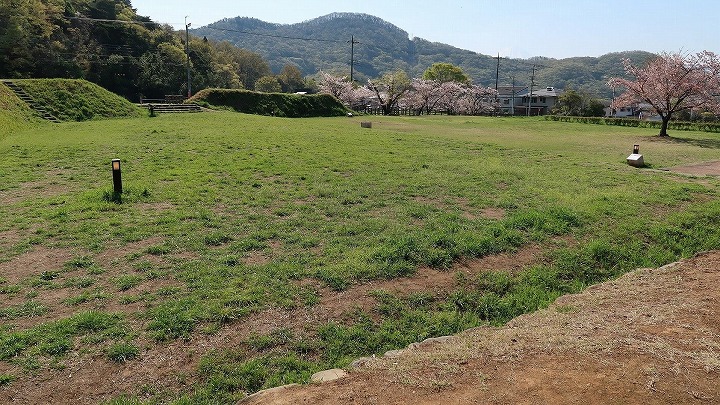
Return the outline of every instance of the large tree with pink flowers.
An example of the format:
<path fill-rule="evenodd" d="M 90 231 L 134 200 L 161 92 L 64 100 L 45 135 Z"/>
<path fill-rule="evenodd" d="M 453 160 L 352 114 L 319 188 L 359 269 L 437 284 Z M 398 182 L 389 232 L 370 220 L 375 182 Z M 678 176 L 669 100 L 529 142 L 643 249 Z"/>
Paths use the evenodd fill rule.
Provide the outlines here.
<path fill-rule="evenodd" d="M 711 52 L 706 51 L 692 55 L 677 53 L 663 53 L 643 67 L 634 66 L 628 59 L 623 62 L 628 78 L 611 78 L 608 83 L 613 88 L 624 88 L 625 92 L 613 100 L 612 108 L 619 108 L 644 103 L 649 104 L 662 120 L 662 124 L 659 136 L 668 136 L 667 132 L 668 124 L 675 113 L 688 110 L 720 112 L 720 61 L 717 55 Z"/>

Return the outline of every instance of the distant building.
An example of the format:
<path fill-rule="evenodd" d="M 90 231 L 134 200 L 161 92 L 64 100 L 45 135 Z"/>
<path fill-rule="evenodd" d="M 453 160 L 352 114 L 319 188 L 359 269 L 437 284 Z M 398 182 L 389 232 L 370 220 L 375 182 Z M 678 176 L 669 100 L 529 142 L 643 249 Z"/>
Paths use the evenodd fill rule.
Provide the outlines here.
<path fill-rule="evenodd" d="M 515 115 L 515 106 L 519 105 L 523 93 L 527 93 L 527 86 L 498 86 L 498 101 L 503 114 L 511 115 Z"/>
<path fill-rule="evenodd" d="M 617 109 L 613 109 L 609 107 L 605 109 L 607 117 L 624 118 L 635 118 L 647 121 L 657 121 L 661 120 L 660 116 L 656 113 L 650 104 L 644 103 L 640 103 Z"/>
<path fill-rule="evenodd" d="M 530 92 L 526 92 L 520 95 L 519 103 L 514 106 L 514 115 L 543 115 L 548 114 L 557 103 L 559 95 L 563 92 L 560 90 L 550 86 L 543 89 L 533 90 L 531 95 Z"/>
<path fill-rule="evenodd" d="M 609 106 L 605 108 L 605 115 L 609 117 L 621 118 L 632 117 L 638 117 L 641 110 L 635 105 L 624 107 L 617 109 L 613 109 Z"/>

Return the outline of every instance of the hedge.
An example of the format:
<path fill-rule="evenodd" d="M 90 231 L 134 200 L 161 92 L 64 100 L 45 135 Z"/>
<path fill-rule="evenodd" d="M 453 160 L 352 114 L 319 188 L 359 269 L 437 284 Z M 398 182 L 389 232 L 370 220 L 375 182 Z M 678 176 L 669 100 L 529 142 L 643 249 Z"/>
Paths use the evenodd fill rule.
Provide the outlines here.
<path fill-rule="evenodd" d="M 239 112 L 251 114 L 296 118 L 301 117 L 338 116 L 346 115 L 349 111 L 341 102 L 332 96 L 326 94 L 308 95 L 273 93 L 262 93 L 245 90 L 229 89 L 204 89 L 187 101 L 196 103 L 211 108 L 229 109 Z"/>
<path fill-rule="evenodd" d="M 646 128 L 654 128 L 661 129 L 661 121 L 645 121 L 636 119 L 624 118 L 602 117 L 586 117 L 568 116 L 546 115 L 544 119 L 552 121 L 607 125 L 624 126 Z M 679 121 L 671 121 L 668 126 L 668 130 L 699 131 L 720 133 L 720 123 L 695 122 Z"/>

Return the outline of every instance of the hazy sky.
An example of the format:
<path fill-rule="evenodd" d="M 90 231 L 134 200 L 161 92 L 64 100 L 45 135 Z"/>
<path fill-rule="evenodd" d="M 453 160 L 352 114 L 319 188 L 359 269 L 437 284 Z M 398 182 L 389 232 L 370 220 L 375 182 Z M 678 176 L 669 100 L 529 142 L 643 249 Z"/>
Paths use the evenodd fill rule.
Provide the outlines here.
<path fill-rule="evenodd" d="M 469 0 L 447 1 L 414 0 L 407 1 L 380 0 L 131 0 L 139 15 L 148 16 L 157 22 L 170 24 L 179 29 L 184 27 L 185 15 L 194 29 L 224 18 L 253 17 L 267 22 L 287 24 L 297 23 L 335 12 L 356 12 L 370 14 L 381 18 L 408 32 L 409 36 L 447 44 L 488 55 L 500 55 L 515 58 L 528 58 L 534 56 L 561 58 L 576 56 L 597 56 L 611 52 L 638 50 L 654 52 L 698 52 L 704 50 L 720 52 L 720 1 L 716 0 L 600 0 Z"/>

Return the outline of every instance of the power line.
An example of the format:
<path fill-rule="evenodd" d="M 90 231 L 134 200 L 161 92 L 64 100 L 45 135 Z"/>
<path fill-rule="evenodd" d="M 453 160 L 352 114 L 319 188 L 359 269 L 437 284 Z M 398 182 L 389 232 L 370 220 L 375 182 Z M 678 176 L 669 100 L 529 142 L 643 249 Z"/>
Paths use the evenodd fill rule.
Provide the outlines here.
<path fill-rule="evenodd" d="M 92 21 L 97 22 L 105 22 L 120 23 L 129 24 L 146 25 L 159 26 L 163 24 L 159 23 L 150 21 L 149 22 L 137 21 L 133 21 L 113 19 L 104 19 L 85 17 L 80 17 L 76 16 L 74 17 L 66 17 L 67 19 L 72 20 Z"/>
<path fill-rule="evenodd" d="M 326 39 L 288 36 L 254 32 L 241 30 L 237 30 L 226 28 L 221 28 L 210 26 L 203 27 L 203 28 L 221 31 L 240 33 L 251 35 L 267 37 L 283 39 L 287 39 L 309 41 L 323 42 L 338 43 L 345 43 L 348 41 Z"/>

